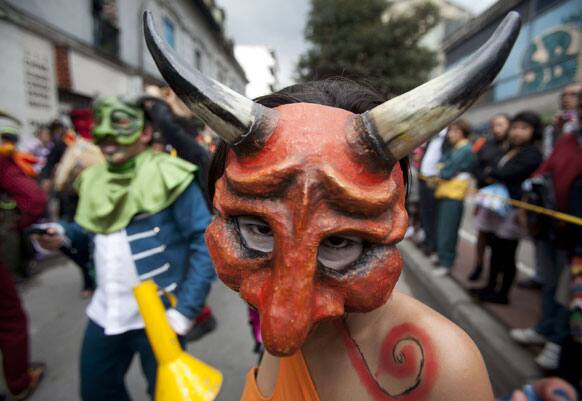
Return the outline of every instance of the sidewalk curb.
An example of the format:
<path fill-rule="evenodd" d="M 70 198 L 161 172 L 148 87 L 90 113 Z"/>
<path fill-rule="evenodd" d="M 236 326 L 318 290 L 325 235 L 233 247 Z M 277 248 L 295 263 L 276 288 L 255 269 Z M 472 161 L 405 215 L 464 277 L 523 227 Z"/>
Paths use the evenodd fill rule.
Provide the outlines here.
<path fill-rule="evenodd" d="M 432 265 L 424 255 L 409 241 L 404 241 L 397 246 L 401 252 L 405 266 L 407 277 L 415 282 L 411 287 L 422 288 L 431 298 L 431 304 L 442 314 L 446 316 L 465 330 L 477 344 L 485 360 L 496 394 L 505 394 L 516 388 L 520 387 L 532 379 L 543 376 L 542 372 L 534 362 L 532 354 L 517 344 L 509 337 L 507 328 L 469 296 L 465 290 L 453 279 L 449 277 L 436 277 L 432 275 Z"/>

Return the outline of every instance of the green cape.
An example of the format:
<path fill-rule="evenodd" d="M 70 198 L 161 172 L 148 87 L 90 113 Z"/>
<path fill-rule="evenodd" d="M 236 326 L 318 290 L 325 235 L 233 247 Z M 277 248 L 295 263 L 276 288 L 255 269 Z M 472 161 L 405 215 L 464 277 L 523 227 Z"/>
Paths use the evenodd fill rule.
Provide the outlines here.
<path fill-rule="evenodd" d="M 124 229 L 130 222 L 135 215 L 142 213 L 152 214 L 158 212 L 171 205 L 183 192 L 193 180 L 197 166 L 178 158 L 170 156 L 164 153 L 154 153 L 149 149 L 137 156 L 128 168 L 118 171 L 114 171 L 106 164 L 97 165 L 87 169 L 79 176 L 75 184 L 79 194 L 79 201 L 75 217 L 75 221 L 84 228 L 95 233 L 106 234 Z"/>

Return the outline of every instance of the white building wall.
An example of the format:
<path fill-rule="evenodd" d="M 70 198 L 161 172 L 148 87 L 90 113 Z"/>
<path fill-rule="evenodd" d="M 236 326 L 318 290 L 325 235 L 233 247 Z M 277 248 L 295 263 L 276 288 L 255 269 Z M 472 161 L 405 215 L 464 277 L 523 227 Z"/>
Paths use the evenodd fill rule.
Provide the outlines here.
<path fill-rule="evenodd" d="M 142 16 L 144 8 L 153 11 L 158 29 L 163 33 L 162 17 L 166 16 L 175 23 L 176 50 L 186 65 L 195 68 L 195 49 L 202 53 L 202 72 L 215 79 L 220 77 L 224 83 L 240 93 L 244 93 L 246 79 L 232 63 L 232 59 L 228 57 L 223 46 L 210 29 L 208 23 L 190 1 L 144 0 L 117 0 L 119 29 L 119 59 L 138 71 L 142 69 L 150 75 L 162 79 L 148 51 L 143 37 Z M 16 116 L 25 122 L 25 134 L 30 135 L 35 125 L 48 122 L 58 116 L 59 109 L 55 65 L 54 43 L 39 34 L 32 34 L 27 30 L 7 21 L 0 21 L 0 50 L 4 60 L 0 65 L 0 108 Z M 78 51 L 73 46 L 69 50 L 69 68 L 73 93 L 90 97 L 106 95 L 135 95 L 143 90 L 143 79 L 123 68 L 119 68 L 114 61 L 108 62 L 98 57 Z M 92 0 L 7 0 L 10 5 L 83 43 L 93 46 Z M 42 106 L 30 104 L 27 95 L 25 60 L 38 60 L 47 75 L 48 94 Z"/>
<path fill-rule="evenodd" d="M 0 53 L 2 57 L 0 68 L 0 109 L 8 112 L 23 121 L 22 133 L 24 142 L 31 137 L 34 131 L 35 127 L 56 117 L 58 108 L 57 93 L 54 66 L 54 52 L 51 42 L 31 34 L 5 21 L 0 21 Z"/>
<path fill-rule="evenodd" d="M 138 0 L 117 0 L 118 14 L 118 23 L 121 28 L 119 36 L 119 56 L 122 61 L 132 66 L 137 67 L 141 66 L 140 52 L 145 46 L 145 42 L 143 38 L 142 19 L 142 14 L 147 5 L 148 1 Z"/>
<path fill-rule="evenodd" d="M 222 46 L 210 31 L 207 23 L 197 9 L 190 1 L 140 0 L 117 0 L 118 22 L 120 28 L 119 41 L 119 58 L 130 66 L 138 68 L 142 66 L 152 76 L 161 77 L 147 50 L 143 37 L 142 16 L 144 10 L 148 9 L 153 12 L 158 28 L 162 31 L 162 18 L 166 17 L 176 24 L 176 49 L 184 62 L 188 65 L 194 67 L 194 51 L 199 48 L 203 57 L 203 72 L 213 78 L 218 78 L 219 66 L 225 71 L 224 82 L 239 92 L 244 92 L 244 79 L 231 63 Z M 31 15 L 88 44 L 93 45 L 92 0 L 7 0 L 10 4 Z"/>
<path fill-rule="evenodd" d="M 7 0 L 11 5 L 29 14 L 38 19 L 43 21 L 76 38 L 88 44 L 93 44 L 93 37 L 92 4 L 91 0 Z M 122 3 L 128 0 L 121 0 L 117 3 Z"/>
<path fill-rule="evenodd" d="M 136 96 L 141 94 L 143 88 L 141 77 L 137 76 L 131 76 L 105 64 L 99 62 L 90 57 L 88 57 L 74 51 L 69 52 L 69 61 L 71 76 L 72 91 L 79 94 L 94 98 L 102 96 L 112 96 L 116 95 L 129 96 Z"/>
<path fill-rule="evenodd" d="M 164 17 L 168 18 L 175 24 L 176 40 L 176 50 L 181 59 L 185 64 L 194 68 L 195 64 L 194 51 L 198 48 L 202 54 L 202 73 L 214 79 L 218 79 L 221 74 L 222 81 L 236 91 L 244 92 L 245 82 L 226 55 L 222 45 L 211 32 L 208 27 L 207 23 L 190 2 L 183 1 L 167 2 L 162 5 L 156 2 L 152 1 L 147 5 L 153 12 L 158 30 L 162 32 L 162 21 Z M 154 73 L 155 66 L 152 60 L 148 60 L 145 64 L 145 68 L 149 73 Z M 149 53 L 145 47 L 145 59 L 151 59 Z"/>

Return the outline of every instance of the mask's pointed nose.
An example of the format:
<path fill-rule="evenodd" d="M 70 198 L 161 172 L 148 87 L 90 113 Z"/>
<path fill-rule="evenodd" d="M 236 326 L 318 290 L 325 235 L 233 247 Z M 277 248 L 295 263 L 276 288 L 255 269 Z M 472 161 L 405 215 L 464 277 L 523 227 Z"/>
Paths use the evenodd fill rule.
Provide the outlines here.
<path fill-rule="evenodd" d="M 305 341 L 312 325 L 313 295 L 313 286 L 311 282 L 290 284 L 273 283 L 273 291 L 265 304 L 261 314 L 262 334 L 266 348 L 274 355 L 285 356 L 295 353 Z"/>
<path fill-rule="evenodd" d="M 297 351 L 305 341 L 311 328 L 313 319 L 314 301 L 315 276 L 317 265 L 317 248 L 305 255 L 305 248 L 300 252 L 301 247 L 297 247 L 287 252 L 279 252 L 278 257 L 274 264 L 271 283 L 265 294 L 264 300 L 261 310 L 262 333 L 265 346 L 270 353 L 281 356 L 290 355 Z"/>

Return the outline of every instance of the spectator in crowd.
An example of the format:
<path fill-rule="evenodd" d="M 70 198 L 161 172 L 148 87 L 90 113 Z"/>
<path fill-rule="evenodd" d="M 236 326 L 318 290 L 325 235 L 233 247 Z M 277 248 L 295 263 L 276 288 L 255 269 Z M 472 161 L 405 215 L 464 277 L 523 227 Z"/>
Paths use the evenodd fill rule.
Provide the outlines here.
<path fill-rule="evenodd" d="M 41 185 L 46 192 L 50 191 L 52 185 L 50 181 L 52 178 L 56 167 L 66 149 L 67 144 L 65 144 L 67 128 L 62 122 L 56 119 L 49 124 L 49 128 L 53 144 L 51 151 L 47 156 L 45 165 L 39 175 L 39 180 L 41 181 Z"/>
<path fill-rule="evenodd" d="M 24 150 L 29 153 L 35 156 L 38 162 L 34 165 L 34 169 L 37 174 L 44 168 L 47 158 L 53 146 L 53 143 L 51 133 L 47 125 L 40 125 L 35 132 L 35 138 L 29 143 L 24 146 Z"/>
<path fill-rule="evenodd" d="M 36 157 L 29 153 L 21 151 L 18 148 L 20 140 L 20 123 L 15 118 L 0 111 L 0 154 L 7 156 L 19 167 L 22 172 L 29 176 L 35 176 L 36 172 L 34 166 L 38 161 Z"/>
<path fill-rule="evenodd" d="M 579 119 L 576 112 L 577 102 L 577 95 L 581 92 L 582 84 L 578 83 L 573 83 L 566 86 L 560 94 L 560 108 L 553 116 L 552 123 L 545 128 L 543 139 L 543 152 L 544 158 L 548 158 L 562 134 L 572 133 L 575 128 L 578 124 Z M 518 286 L 525 288 L 533 288 L 538 289 L 542 287 L 542 278 L 545 260 L 548 253 L 544 251 L 542 245 L 536 245 L 536 252 L 541 254 L 536 257 L 535 272 L 534 276 L 518 282 Z M 537 244 L 537 232 L 531 232 L 534 240 Z M 547 233 L 540 232 L 543 241 Z"/>
<path fill-rule="evenodd" d="M 149 86 L 146 90 L 151 97 L 144 98 L 143 102 L 144 108 L 155 130 L 161 134 L 161 141 L 175 149 L 177 156 L 199 167 L 199 170 L 196 176 L 200 186 L 206 198 L 207 194 L 206 185 L 208 177 L 208 173 L 209 155 L 207 151 L 196 139 L 198 133 L 195 126 L 192 121 L 193 115 L 169 87 L 159 88 L 155 86 Z"/>
<path fill-rule="evenodd" d="M 90 141 L 91 137 L 90 131 L 93 124 L 93 118 L 90 109 L 79 108 L 71 111 L 69 115 L 75 129 L 68 129 L 66 125 L 58 119 L 53 121 L 49 126 L 53 137 L 54 145 L 46 160 L 46 164 L 39 174 L 41 185 L 46 192 L 53 192 L 58 202 L 58 215 L 61 220 L 72 221 L 77 207 L 78 197 L 72 184 L 81 171 L 87 167 L 102 161 L 99 151 Z"/>
<path fill-rule="evenodd" d="M 578 95 L 582 89 L 582 83 L 576 82 L 566 86 L 563 90 L 560 96 L 560 109 L 553 115 L 552 124 L 547 127 L 544 131 L 543 144 L 543 153 L 545 158 L 549 157 L 553 149 L 556 142 L 563 133 L 571 133 L 577 125 L 578 120 L 577 111 L 576 113 Z"/>
<path fill-rule="evenodd" d="M 434 276 L 443 276 L 450 273 L 456 258 L 456 250 L 458 239 L 458 233 L 463 214 L 464 199 L 469 188 L 470 182 L 470 172 L 473 168 L 474 158 L 468 138 L 471 132 L 471 126 L 464 120 L 460 119 L 455 121 L 448 126 L 447 137 L 451 149 L 442 156 L 438 167 L 439 169 L 438 176 L 440 180 L 435 191 L 435 196 L 438 200 L 437 211 L 437 238 L 438 268 L 433 271 Z"/>
<path fill-rule="evenodd" d="M 424 241 L 421 246 L 426 256 L 431 256 L 435 253 L 437 248 L 436 237 L 436 216 L 437 212 L 436 203 L 436 199 L 434 195 L 435 187 L 434 181 L 438 174 L 438 164 L 443 153 L 443 148 L 448 148 L 448 142 L 446 138 L 448 132 L 444 129 L 428 142 L 424 154 L 420 163 L 420 180 L 419 184 L 420 204 L 420 213 L 421 225 L 424 232 Z"/>
<path fill-rule="evenodd" d="M 2 354 L 3 370 L 7 385 L 15 401 L 25 400 L 34 392 L 44 373 L 46 366 L 42 363 L 30 363 L 28 328 L 27 319 L 22 307 L 19 295 L 4 260 L 5 253 L 0 251 L 0 350 Z M 0 154 L 0 200 L 4 202 L 8 199 L 15 204 L 18 214 L 15 219 L 8 220 L 0 209 L 0 230 L 10 229 L 20 231 L 36 221 L 44 213 L 47 200 L 45 195 L 33 179 L 29 177 L 14 163 L 13 159 L 5 155 Z"/>
<path fill-rule="evenodd" d="M 509 208 L 508 212 L 503 216 L 493 213 L 488 213 L 481 216 L 480 227 L 492 233 L 490 239 L 491 256 L 490 261 L 490 274 L 486 287 L 475 291 L 481 301 L 503 304 L 509 303 L 509 293 L 516 275 L 516 252 L 519 241 L 526 233 L 522 223 L 518 221 L 518 213 L 516 208 Z M 509 134 L 509 149 L 492 169 L 486 178 L 504 185 L 510 198 L 516 200 L 521 200 L 523 193 L 521 186 L 524 181 L 538 168 L 542 161 L 542 156 L 536 145 L 542 135 L 542 125 L 540 117 L 535 112 L 525 111 L 519 113 L 512 119 Z M 500 288 L 497 284 L 500 277 L 502 281 Z"/>
<path fill-rule="evenodd" d="M 510 332 L 512 338 L 523 344 L 545 344 L 543 350 L 536 359 L 537 364 L 547 369 L 554 369 L 558 367 L 560 352 L 563 345 L 569 337 L 569 312 L 566 306 L 556 300 L 556 292 L 560 278 L 569 262 L 576 254 L 576 246 L 582 239 L 576 232 L 571 232 L 573 227 L 568 224 L 547 217 L 535 240 L 536 256 L 542 269 L 542 278 L 541 317 L 535 328 L 515 329 Z M 534 177 L 547 176 L 555 195 L 555 208 L 559 211 L 576 215 L 576 206 L 572 199 L 581 198 L 575 191 L 580 191 L 580 186 L 575 185 L 582 175 L 582 137 L 578 124 L 570 133 L 566 133 L 559 137 L 549 158 L 533 173 Z"/>
<path fill-rule="evenodd" d="M 569 255 L 571 256 L 569 276 L 569 289 L 566 299 L 570 312 L 570 335 L 562 347 L 558 369 L 558 374 L 577 388 L 578 392 L 582 394 L 582 370 L 579 363 L 582 359 L 582 254 L 582 226 L 570 224 L 566 233 L 567 237 L 572 239 Z M 582 219 L 582 169 L 578 168 L 578 174 L 572 184 L 569 193 L 569 201 L 567 213 Z M 578 125 L 574 132 L 577 142 L 577 151 L 579 155 L 582 148 L 582 90 L 578 94 L 577 112 L 578 116 Z M 582 157 L 578 155 L 578 164 Z"/>
<path fill-rule="evenodd" d="M 425 239 L 421 238 L 424 234 L 421 228 L 420 215 L 420 200 L 418 171 L 420 167 L 420 163 L 424 149 L 422 147 L 418 147 L 412 153 L 410 159 L 410 166 L 409 170 L 410 178 L 408 191 L 408 195 L 406 199 L 406 205 L 409 221 L 409 226 L 405 236 L 405 238 L 411 238 L 415 243 L 419 243 Z"/>
<path fill-rule="evenodd" d="M 45 192 L 50 193 L 54 191 L 54 178 L 57 167 L 68 147 L 75 139 L 75 135 L 73 131 L 68 130 L 67 126 L 56 118 L 49 126 L 54 144 L 48 156 L 47 156 L 45 165 L 38 176 L 41 186 Z M 57 191 L 53 194 L 58 200 L 58 217 L 67 221 L 72 221 L 75 212 L 78 199 L 74 191 Z"/>
<path fill-rule="evenodd" d="M 507 139 L 510 122 L 509 116 L 505 114 L 497 114 L 490 121 L 490 128 L 491 134 L 475 154 L 476 162 L 473 170 L 473 174 L 476 179 L 478 189 L 482 188 L 488 185 L 487 179 L 489 174 L 507 149 Z M 469 281 L 477 281 L 481 276 L 483 269 L 485 251 L 488 246 L 488 241 L 489 233 L 477 225 L 476 227 L 478 231 L 476 247 L 476 260 L 474 268 L 469 277 Z M 476 213 L 479 213 L 477 208 Z"/>
<path fill-rule="evenodd" d="M 66 221 L 72 221 L 77 207 L 78 197 L 73 184 L 82 171 L 91 166 L 106 162 L 99 147 L 91 142 L 90 130 L 93 124 L 93 119 L 89 109 L 74 109 L 69 113 L 75 130 L 67 132 L 65 141 L 66 147 L 52 173 L 51 186 L 59 201 L 59 217 Z M 65 248 L 60 250 L 74 261 L 80 269 L 82 276 L 82 283 L 81 298 L 89 298 L 92 294 L 96 287 L 92 263 L 87 263 L 85 255 L 78 253 L 71 253 Z"/>
<path fill-rule="evenodd" d="M 19 211 L 16 204 L 5 194 L 0 194 L 0 246 L 0 251 L 3 255 L 4 263 L 11 272 L 16 274 L 17 279 L 20 280 L 29 276 L 29 263 L 32 258 L 32 251 L 27 240 L 21 229 L 15 229 L 14 221 L 19 218 Z M 34 165 L 37 159 L 32 155 L 18 150 L 17 146 L 20 139 L 20 123 L 15 117 L 0 111 L 0 153 L 5 159 L 10 161 L 10 166 L 15 167 L 23 174 L 30 177 L 35 175 Z"/>

